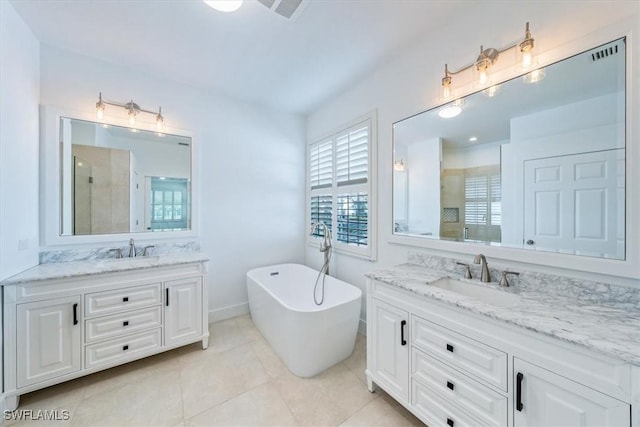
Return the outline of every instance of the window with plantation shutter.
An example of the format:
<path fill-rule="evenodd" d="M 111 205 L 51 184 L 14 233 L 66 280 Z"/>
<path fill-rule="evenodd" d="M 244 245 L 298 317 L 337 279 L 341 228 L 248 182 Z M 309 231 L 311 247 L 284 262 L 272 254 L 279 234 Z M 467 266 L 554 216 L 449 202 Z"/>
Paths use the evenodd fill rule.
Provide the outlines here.
<path fill-rule="evenodd" d="M 310 177 L 311 189 L 314 190 L 325 188 L 331 188 L 333 180 L 333 142 L 330 140 L 315 144 L 310 148 Z"/>
<path fill-rule="evenodd" d="M 338 186 L 341 186 L 366 183 L 368 176 L 368 164 L 369 126 L 358 126 L 338 136 L 336 140 L 336 167 L 337 171 L 336 176 Z"/>
<path fill-rule="evenodd" d="M 372 181 L 370 168 L 372 151 L 373 117 L 367 118 L 309 146 L 308 153 L 308 204 L 310 225 L 322 221 L 331 229 L 334 249 L 372 258 L 371 216 L 370 211 Z M 322 230 L 316 230 L 310 237 L 310 242 L 322 237 Z"/>
<path fill-rule="evenodd" d="M 465 224 L 476 225 L 500 225 L 501 221 L 501 181 L 499 173 L 490 175 L 472 176 L 465 177 Z"/>

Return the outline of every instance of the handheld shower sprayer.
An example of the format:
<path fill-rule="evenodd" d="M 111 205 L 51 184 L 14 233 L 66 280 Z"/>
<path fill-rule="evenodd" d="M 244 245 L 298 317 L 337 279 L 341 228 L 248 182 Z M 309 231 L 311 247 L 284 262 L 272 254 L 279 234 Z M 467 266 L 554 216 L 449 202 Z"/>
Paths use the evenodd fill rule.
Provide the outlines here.
<path fill-rule="evenodd" d="M 323 265 L 319 272 L 314 288 L 314 301 L 317 305 L 321 305 L 324 300 L 324 286 L 325 276 L 329 274 L 329 265 L 331 254 L 331 250 L 332 246 L 331 241 L 331 231 L 323 221 L 319 221 L 312 224 L 310 230 L 310 235 L 315 235 L 315 232 L 321 227 L 323 231 L 323 240 L 320 244 L 319 250 L 323 253 L 324 257 Z M 320 299 L 319 301 L 316 297 L 316 291 L 319 281 L 322 276 L 322 291 Z"/>

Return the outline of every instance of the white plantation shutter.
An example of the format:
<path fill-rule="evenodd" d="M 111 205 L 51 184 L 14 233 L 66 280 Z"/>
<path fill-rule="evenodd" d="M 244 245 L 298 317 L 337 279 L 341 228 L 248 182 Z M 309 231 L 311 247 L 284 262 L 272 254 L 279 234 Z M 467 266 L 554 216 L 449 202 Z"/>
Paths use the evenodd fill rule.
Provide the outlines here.
<path fill-rule="evenodd" d="M 322 221 L 331 231 L 332 227 L 332 201 L 333 199 L 331 194 L 322 194 L 324 195 L 311 196 L 310 211 L 311 220 L 310 224 L 314 224 Z M 323 237 L 324 231 L 319 227 L 314 231 L 313 236 L 318 237 Z"/>
<path fill-rule="evenodd" d="M 490 203 L 491 209 L 490 216 L 490 220 L 491 225 L 500 225 L 501 223 L 501 178 L 500 173 L 496 175 L 492 175 L 489 177 L 490 181 Z"/>
<path fill-rule="evenodd" d="M 366 124 L 352 128 L 344 133 L 338 135 L 336 139 L 336 180 L 338 186 L 350 185 L 366 183 L 368 178 L 368 168 L 369 158 L 368 154 L 369 138 L 369 126 Z"/>
<path fill-rule="evenodd" d="M 488 193 L 487 182 L 487 176 L 473 176 L 465 178 L 465 224 L 487 224 L 487 197 Z"/>
<path fill-rule="evenodd" d="M 498 175 L 491 175 L 471 176 L 465 177 L 465 224 L 491 225 L 500 225 L 501 221 L 501 181 L 499 173 Z"/>
<path fill-rule="evenodd" d="M 332 186 L 333 176 L 333 144 L 332 140 L 328 140 L 312 145 L 310 148 L 310 165 L 309 163 L 311 190 L 326 188 L 330 188 Z"/>
<path fill-rule="evenodd" d="M 336 133 L 329 138 L 310 145 L 308 154 L 309 192 L 308 204 L 310 224 L 322 221 L 331 229 L 335 249 L 372 259 L 372 243 L 369 205 L 371 201 L 371 187 L 370 168 L 372 144 L 372 118 L 368 118 L 355 125 Z M 322 237 L 322 233 L 317 232 L 311 238 Z"/>

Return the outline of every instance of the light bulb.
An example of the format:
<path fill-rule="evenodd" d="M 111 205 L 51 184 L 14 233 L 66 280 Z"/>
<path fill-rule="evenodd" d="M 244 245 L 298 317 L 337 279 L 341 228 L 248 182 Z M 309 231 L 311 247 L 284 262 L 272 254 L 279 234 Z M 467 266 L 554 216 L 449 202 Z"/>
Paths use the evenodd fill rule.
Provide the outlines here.
<path fill-rule="evenodd" d="M 136 124 L 135 114 L 132 112 L 130 112 L 129 115 L 129 120 L 128 120 L 130 125 L 133 126 Z"/>
<path fill-rule="evenodd" d="M 99 120 L 103 120 L 104 116 L 104 110 L 100 108 L 98 108 L 97 111 L 97 119 Z"/>
<path fill-rule="evenodd" d="M 488 76 L 486 68 L 481 70 L 479 70 L 479 83 L 482 85 L 486 84 L 488 81 Z"/>
<path fill-rule="evenodd" d="M 451 90 L 450 85 L 443 85 L 442 88 L 442 97 L 443 99 L 447 99 L 451 98 Z"/>
<path fill-rule="evenodd" d="M 523 69 L 526 69 L 532 66 L 532 52 L 529 50 L 522 52 L 521 65 Z"/>
<path fill-rule="evenodd" d="M 156 125 L 158 131 L 161 132 L 163 129 L 163 121 L 161 120 L 157 120 Z"/>

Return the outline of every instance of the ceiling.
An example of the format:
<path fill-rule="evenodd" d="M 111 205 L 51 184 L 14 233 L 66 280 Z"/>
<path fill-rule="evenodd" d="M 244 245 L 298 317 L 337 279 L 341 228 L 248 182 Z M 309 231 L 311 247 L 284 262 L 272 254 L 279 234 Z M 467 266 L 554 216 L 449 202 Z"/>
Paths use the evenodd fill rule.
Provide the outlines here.
<path fill-rule="evenodd" d="M 238 12 L 230 13 L 217 12 L 198 0 L 116 0 L 12 0 L 12 4 L 42 43 L 114 63 L 121 64 L 161 77 L 246 101 L 293 113 L 307 114 L 354 83 L 357 79 L 392 57 L 397 50 L 416 42 L 460 13 L 466 13 L 478 1 L 392 0 L 308 0 L 295 19 L 289 20 L 277 14 L 255 0 L 247 0 Z"/>

